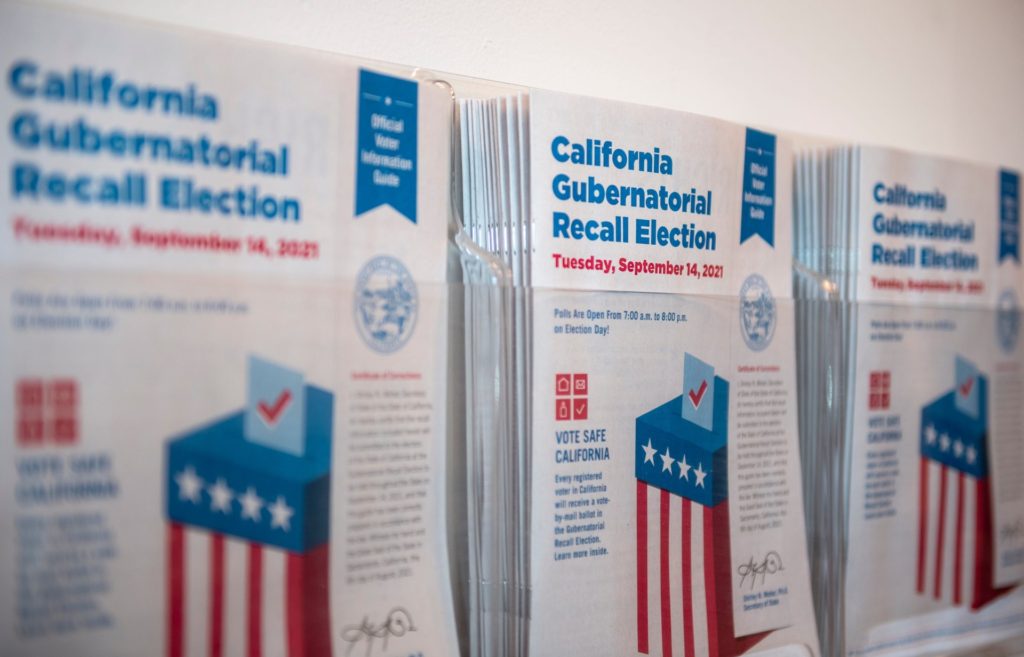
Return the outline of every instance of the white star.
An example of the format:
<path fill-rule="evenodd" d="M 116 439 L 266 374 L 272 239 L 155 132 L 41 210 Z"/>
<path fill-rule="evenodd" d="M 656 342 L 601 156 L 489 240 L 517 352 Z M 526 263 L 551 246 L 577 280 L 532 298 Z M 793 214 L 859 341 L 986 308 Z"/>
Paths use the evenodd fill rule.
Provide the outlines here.
<path fill-rule="evenodd" d="M 645 453 L 644 463 L 649 463 L 654 464 L 654 457 L 657 452 L 653 447 L 650 438 L 647 444 L 642 447 Z"/>
<path fill-rule="evenodd" d="M 689 481 L 688 474 L 691 467 L 686 461 L 684 454 L 682 458 L 679 462 L 679 471 L 680 469 L 679 478 Z"/>
<path fill-rule="evenodd" d="M 662 472 L 668 471 L 670 474 L 672 471 L 672 466 L 675 461 L 675 459 L 670 456 L 669 449 L 666 447 L 666 451 L 663 455 L 659 455 L 662 460 Z"/>
<path fill-rule="evenodd" d="M 969 464 L 973 464 L 976 460 L 977 454 L 976 448 L 972 446 L 968 446 L 966 450 L 966 459 Z"/>
<path fill-rule="evenodd" d="M 200 495 L 203 484 L 203 480 L 197 476 L 193 466 L 189 466 L 175 476 L 175 480 L 179 487 L 179 499 L 186 500 L 196 503 L 200 503 Z"/>
<path fill-rule="evenodd" d="M 248 518 L 258 522 L 261 520 L 261 510 L 264 503 L 263 499 L 259 497 L 253 487 L 249 487 L 244 494 L 239 499 L 242 506 L 241 518 Z"/>
<path fill-rule="evenodd" d="M 964 450 L 964 446 L 961 440 L 958 437 L 953 444 L 953 450 L 956 457 L 960 458 Z"/>
<path fill-rule="evenodd" d="M 941 451 L 945 452 L 949 450 L 950 444 L 950 438 L 946 433 L 942 433 L 939 439 L 940 447 Z"/>
<path fill-rule="evenodd" d="M 209 487 L 208 491 L 211 497 L 211 510 L 221 512 L 227 514 L 231 513 L 231 503 L 234 496 L 233 492 L 226 484 L 223 478 L 218 478 L 214 486 Z"/>
<path fill-rule="evenodd" d="M 695 485 L 699 487 L 704 487 L 704 480 L 707 474 L 702 468 L 702 464 L 698 462 L 698 466 L 694 470 L 695 475 L 696 479 Z"/>
<path fill-rule="evenodd" d="M 937 437 L 937 433 L 933 425 L 928 425 L 925 430 L 924 433 L 926 444 L 930 445 L 934 445 Z"/>
<path fill-rule="evenodd" d="M 286 532 L 290 530 L 290 520 L 295 510 L 288 506 L 282 496 L 278 496 L 274 504 L 267 508 L 271 514 L 271 528 L 281 528 Z"/>

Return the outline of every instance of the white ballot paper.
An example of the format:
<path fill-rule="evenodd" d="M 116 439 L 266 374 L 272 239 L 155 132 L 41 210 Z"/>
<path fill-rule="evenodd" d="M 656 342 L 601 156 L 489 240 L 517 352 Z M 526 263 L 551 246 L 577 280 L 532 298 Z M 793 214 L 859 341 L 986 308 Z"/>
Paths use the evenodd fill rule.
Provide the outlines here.
<path fill-rule="evenodd" d="M 528 486 L 528 536 L 516 545 L 527 554 L 507 569 L 529 591 L 526 649 L 506 655 L 738 655 L 779 648 L 787 655 L 819 654 L 808 573 L 798 454 L 796 378 L 791 270 L 792 154 L 786 141 L 768 133 L 684 113 L 532 89 L 517 97 L 461 103 L 467 231 L 507 261 L 515 284 L 527 290 L 514 331 L 528 334 L 513 360 L 529 363 L 527 397 L 514 411 L 525 417 L 528 474 L 515 476 L 512 486 Z"/>
<path fill-rule="evenodd" d="M 370 71 L 329 56 L 73 13 L 7 4 L 0 7 L 2 213 L 0 217 L 0 418 L 0 651 L 10 655 L 187 656 L 457 655 L 444 521 L 447 315 L 445 259 L 449 210 L 450 97 L 438 88 Z"/>
<path fill-rule="evenodd" d="M 842 316 L 836 335 L 844 344 L 833 366 L 844 383 L 837 406 L 838 442 L 846 455 L 817 458 L 827 469 L 841 463 L 831 489 L 817 499 L 844 499 L 845 513 L 837 535 L 825 539 L 839 544 L 846 558 L 835 606 L 822 612 L 836 617 L 825 624 L 835 628 L 836 654 L 859 655 L 933 654 L 973 649 L 1023 631 L 1024 595 L 1017 586 L 1024 577 L 1024 494 L 1019 471 L 1024 462 L 1021 415 L 1024 368 L 1020 340 L 1019 176 L 1016 172 L 873 147 L 842 147 L 819 155 L 817 176 L 831 188 L 824 194 L 835 201 L 822 220 L 834 224 L 817 235 L 828 253 L 840 254 L 827 275 L 837 284 Z M 811 357 L 810 362 L 831 362 L 830 357 Z"/>

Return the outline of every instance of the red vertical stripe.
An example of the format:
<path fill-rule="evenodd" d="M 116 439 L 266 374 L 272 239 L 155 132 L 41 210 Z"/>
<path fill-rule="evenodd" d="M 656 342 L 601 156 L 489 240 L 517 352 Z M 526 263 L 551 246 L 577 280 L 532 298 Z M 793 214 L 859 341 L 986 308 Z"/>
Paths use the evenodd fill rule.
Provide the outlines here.
<path fill-rule="evenodd" d="M 919 492 L 919 516 L 918 539 L 917 568 L 917 592 L 923 594 L 925 590 L 925 577 L 927 546 L 928 487 L 928 460 L 922 456 L 920 463 Z"/>
<path fill-rule="evenodd" d="M 168 526 L 167 541 L 167 580 L 168 602 L 167 621 L 167 657 L 182 657 L 183 651 L 185 626 L 184 619 L 184 608 L 185 596 L 184 592 L 185 572 L 184 530 L 181 524 L 176 522 L 170 522 Z"/>
<path fill-rule="evenodd" d="M 225 568 L 225 552 L 224 535 L 217 533 L 212 533 L 210 543 L 210 619 L 208 653 L 209 657 L 222 657 L 223 653 L 224 619 L 224 590 Z"/>
<path fill-rule="evenodd" d="M 976 610 L 988 601 L 984 584 L 987 575 L 991 574 L 989 567 L 991 560 L 989 538 L 988 515 L 987 478 L 978 478 L 975 485 L 976 489 L 974 542 L 974 558 L 971 599 L 971 609 Z"/>
<path fill-rule="evenodd" d="M 329 545 L 325 544 L 301 554 L 288 553 L 286 564 L 287 643 L 289 657 L 318 657 L 331 654 L 331 646 L 328 592 Z"/>
<path fill-rule="evenodd" d="M 1014 589 L 1013 585 L 996 588 L 995 583 L 993 508 L 992 509 L 990 480 L 987 476 L 975 479 L 976 492 L 975 535 L 975 548 L 973 590 L 971 597 L 971 609 L 977 610 L 990 603 L 1000 596 Z"/>
<path fill-rule="evenodd" d="M 670 525 L 670 493 L 666 490 L 662 490 L 660 508 L 660 582 L 661 616 L 662 654 L 666 656 L 672 655 L 671 601 L 670 580 L 670 537 L 669 533 Z"/>
<path fill-rule="evenodd" d="M 961 471 L 958 475 L 955 541 L 953 596 L 954 605 L 960 605 L 962 598 L 962 583 L 963 549 L 965 478 L 965 474 Z"/>
<path fill-rule="evenodd" d="M 262 657 L 262 600 L 263 596 L 262 585 L 263 570 L 262 566 L 263 556 L 262 547 L 255 543 L 250 543 L 248 553 L 247 610 L 247 657 Z"/>
<path fill-rule="evenodd" d="M 705 506 L 703 510 L 704 578 L 708 631 L 708 645 L 709 657 L 718 657 L 719 653 L 718 636 L 718 610 L 716 587 L 718 583 L 715 577 L 714 565 L 716 558 L 715 552 L 714 509 Z M 724 585 L 731 586 L 727 581 Z"/>
<path fill-rule="evenodd" d="M 692 562 L 691 558 L 692 550 L 691 501 L 687 499 L 682 499 L 682 547 L 683 613 L 684 648 L 684 657 L 694 657 L 695 651 L 694 647 L 692 597 L 693 593 L 692 578 Z"/>
<path fill-rule="evenodd" d="M 332 647 L 330 625 L 329 600 L 329 557 L 330 551 L 329 544 L 324 544 L 310 551 L 307 557 L 309 565 L 306 597 L 308 606 L 307 613 L 307 631 L 314 637 L 310 645 L 314 655 L 328 656 L 332 655 Z"/>
<path fill-rule="evenodd" d="M 637 479 L 637 539 L 636 543 L 637 547 L 637 611 L 638 653 L 649 654 L 648 605 L 648 591 L 647 534 L 648 530 L 647 515 L 647 484 Z"/>
<path fill-rule="evenodd" d="M 289 657 L 304 657 L 308 654 L 306 648 L 306 638 L 304 632 L 304 622 L 303 591 L 304 585 L 303 556 L 289 552 L 286 557 L 287 603 L 287 641 Z"/>
<path fill-rule="evenodd" d="M 938 515 L 935 571 L 934 596 L 935 599 L 941 599 L 942 595 L 942 575 L 944 556 L 944 541 L 946 506 L 947 488 L 947 466 L 941 465 L 939 474 L 940 486 L 938 508 Z"/>
<path fill-rule="evenodd" d="M 993 539 L 993 531 L 989 492 L 989 481 L 987 477 L 976 479 L 975 534 L 975 541 L 973 575 L 973 590 L 971 596 L 971 609 L 976 610 L 991 602 L 998 594 L 994 588 Z"/>

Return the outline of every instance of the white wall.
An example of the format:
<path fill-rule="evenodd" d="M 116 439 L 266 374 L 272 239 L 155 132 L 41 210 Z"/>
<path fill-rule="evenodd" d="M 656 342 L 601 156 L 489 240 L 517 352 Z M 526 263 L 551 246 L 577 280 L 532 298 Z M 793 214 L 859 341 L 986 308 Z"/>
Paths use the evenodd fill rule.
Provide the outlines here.
<path fill-rule="evenodd" d="M 402 0 L 50 0 L 65 4 L 468 75 L 682 109 L 764 126 L 915 149 L 1024 168 L 1024 2 L 1017 0 L 874 0 L 857 2 L 756 0 L 593 0 L 494 2 L 490 0 Z"/>

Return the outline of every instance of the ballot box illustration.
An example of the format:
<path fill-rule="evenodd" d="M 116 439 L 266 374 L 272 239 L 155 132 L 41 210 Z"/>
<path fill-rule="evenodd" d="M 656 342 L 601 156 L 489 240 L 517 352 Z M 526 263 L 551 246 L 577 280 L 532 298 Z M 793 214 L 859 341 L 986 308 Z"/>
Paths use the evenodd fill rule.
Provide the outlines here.
<path fill-rule="evenodd" d="M 737 638 L 734 633 L 729 525 L 727 461 L 729 384 L 709 364 L 688 353 L 684 356 L 683 394 L 636 418 L 637 552 L 637 614 L 638 652 L 645 654 L 721 657 L 742 654 L 768 635 L 768 631 Z M 682 582 L 680 600 L 673 593 L 677 580 Z M 672 526 L 682 529 L 679 537 L 670 536 Z"/>
<path fill-rule="evenodd" d="M 165 654 L 169 657 L 281 654 L 296 657 L 331 654 L 327 583 L 333 394 L 306 383 L 301 373 L 255 356 L 249 358 L 247 406 L 169 440 L 166 447 L 167 579 L 167 624 Z"/>
<path fill-rule="evenodd" d="M 955 384 L 953 388 L 924 407 L 921 416 L 918 530 L 915 586 L 917 593 L 958 606 L 978 610 L 1008 590 L 994 587 L 994 536 L 991 489 L 989 473 L 987 400 L 989 395 L 988 380 L 970 361 L 958 356 L 955 361 Z"/>

